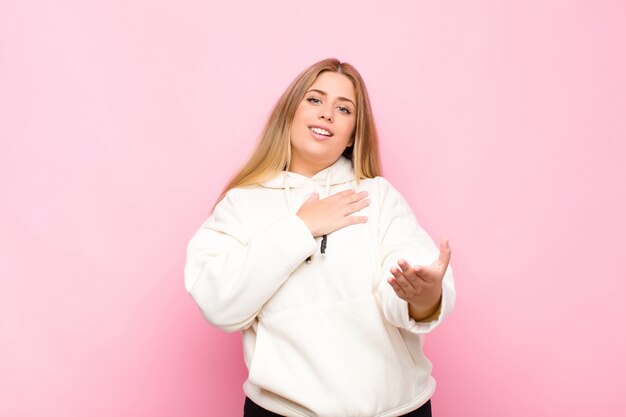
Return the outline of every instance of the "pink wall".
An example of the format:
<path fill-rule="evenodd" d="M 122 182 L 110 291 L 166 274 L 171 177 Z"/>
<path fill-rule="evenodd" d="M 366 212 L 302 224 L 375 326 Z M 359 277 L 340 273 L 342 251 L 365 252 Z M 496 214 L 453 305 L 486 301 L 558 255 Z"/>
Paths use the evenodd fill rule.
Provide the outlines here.
<path fill-rule="evenodd" d="M 250 151 L 274 101 L 295 75 L 314 61 L 334 55 L 357 66 L 368 84 L 380 132 L 386 176 L 407 196 L 424 228 L 436 239 L 451 237 L 459 303 L 452 317 L 428 339 L 427 350 L 434 363 L 438 389 L 433 400 L 436 416 L 550 416 L 625 415 L 624 377 L 626 360 L 623 246 L 626 206 L 626 5 L 620 1 L 397 1 L 386 3 L 369 1 L 264 2 L 19 0 L 0 2 L 0 416 L 240 416 L 245 375 L 239 334 L 223 334 L 208 325 L 184 289 L 182 273 L 186 243 L 206 215 L 223 184 Z"/>

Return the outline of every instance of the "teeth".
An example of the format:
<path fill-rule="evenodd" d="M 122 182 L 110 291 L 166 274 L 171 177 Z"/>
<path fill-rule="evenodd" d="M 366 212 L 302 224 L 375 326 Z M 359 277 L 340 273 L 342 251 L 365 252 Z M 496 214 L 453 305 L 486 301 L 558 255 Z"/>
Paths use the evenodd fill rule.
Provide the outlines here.
<path fill-rule="evenodd" d="M 329 136 L 331 135 L 330 132 L 327 131 L 323 129 L 315 127 L 311 128 L 311 129 L 313 132 L 327 136 Z"/>

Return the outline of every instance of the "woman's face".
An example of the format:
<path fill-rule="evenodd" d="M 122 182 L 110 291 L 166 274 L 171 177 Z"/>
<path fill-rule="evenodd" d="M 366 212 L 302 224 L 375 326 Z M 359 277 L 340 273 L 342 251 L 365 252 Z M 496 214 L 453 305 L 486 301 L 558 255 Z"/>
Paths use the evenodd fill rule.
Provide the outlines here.
<path fill-rule="evenodd" d="M 291 128 L 291 158 L 290 171 L 299 173 L 310 177 L 334 163 L 348 146 L 352 146 L 356 117 L 356 103 L 354 87 L 350 79 L 342 74 L 327 71 L 321 73 L 306 93 L 295 113 Z"/>

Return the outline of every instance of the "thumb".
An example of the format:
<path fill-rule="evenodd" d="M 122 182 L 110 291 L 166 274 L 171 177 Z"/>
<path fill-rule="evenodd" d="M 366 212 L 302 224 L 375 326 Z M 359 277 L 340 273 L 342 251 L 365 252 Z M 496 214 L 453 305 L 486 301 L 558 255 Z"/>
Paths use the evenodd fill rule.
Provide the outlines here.
<path fill-rule="evenodd" d="M 451 256 L 451 249 L 449 243 L 449 238 L 445 238 L 441 241 L 440 246 L 440 250 L 439 259 L 438 259 L 444 266 L 444 270 L 447 268 L 450 262 Z"/>

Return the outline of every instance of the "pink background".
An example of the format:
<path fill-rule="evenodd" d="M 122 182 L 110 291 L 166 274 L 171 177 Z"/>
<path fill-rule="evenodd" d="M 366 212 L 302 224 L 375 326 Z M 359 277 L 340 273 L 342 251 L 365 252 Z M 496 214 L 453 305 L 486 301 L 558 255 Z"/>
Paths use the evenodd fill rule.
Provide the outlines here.
<path fill-rule="evenodd" d="M 0 416 L 241 416 L 245 372 L 239 334 L 224 334 L 208 325 L 183 287 L 185 245 L 205 217 L 226 180 L 247 157 L 274 102 L 290 82 L 307 65 L 331 55 L 354 64 L 366 79 L 380 133 L 385 176 L 406 195 L 420 222 L 435 240 L 450 236 L 459 301 L 452 316 L 428 338 L 426 347 L 439 385 L 433 401 L 435 416 L 620 416 L 626 413 L 623 379 L 626 371 L 624 234 L 626 230 L 626 4 L 621 1 L 388 1 L 245 2 L 167 1 L 86 1 L 2 0 L 0 4 Z"/>

